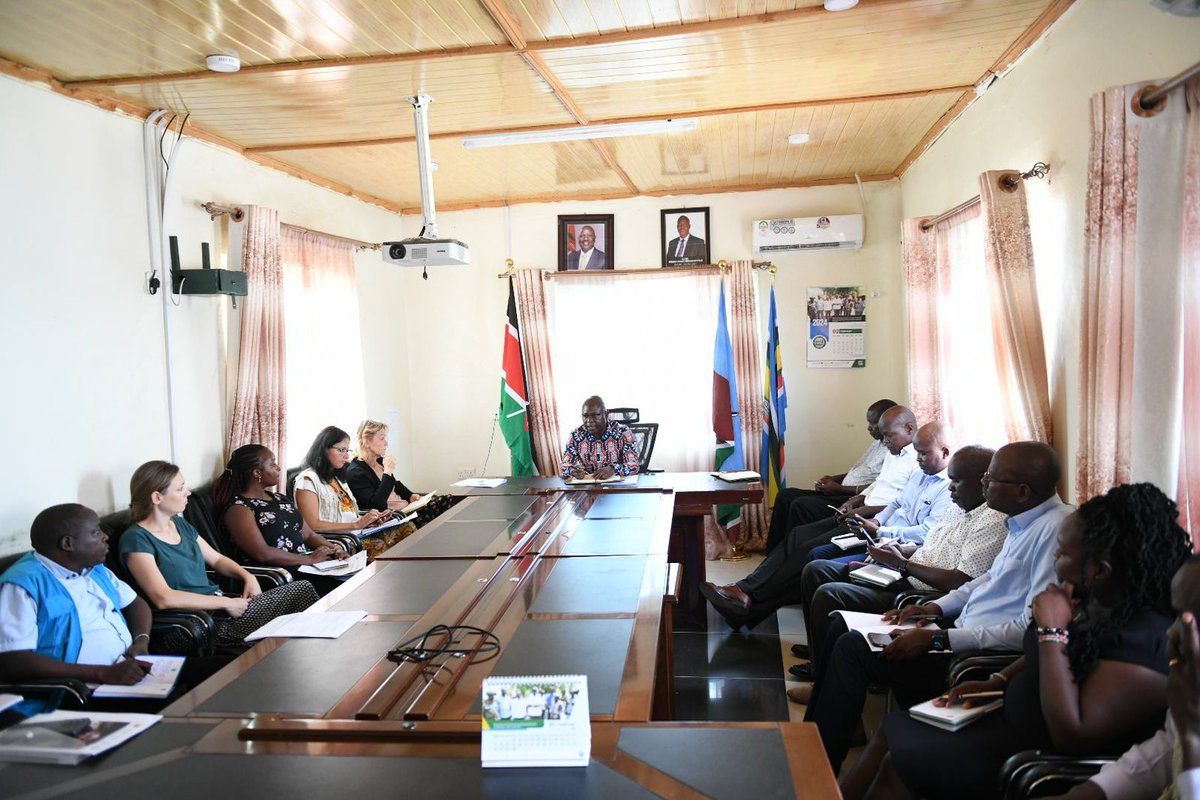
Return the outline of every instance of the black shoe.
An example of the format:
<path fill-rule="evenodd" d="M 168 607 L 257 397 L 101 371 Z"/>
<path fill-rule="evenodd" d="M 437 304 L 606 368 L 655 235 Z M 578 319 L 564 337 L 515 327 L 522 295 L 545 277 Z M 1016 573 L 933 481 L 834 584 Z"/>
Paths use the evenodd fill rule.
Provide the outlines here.
<path fill-rule="evenodd" d="M 789 669 L 789 673 L 794 679 L 802 681 L 814 681 L 811 663 L 792 665 Z"/>
<path fill-rule="evenodd" d="M 721 615 L 730 627 L 735 631 L 741 629 L 746 623 L 748 612 L 744 606 L 723 596 L 713 587 L 706 583 L 701 583 L 699 587 L 700 592 Z"/>
<path fill-rule="evenodd" d="M 793 644 L 791 648 L 791 652 L 794 657 L 807 659 L 811 658 L 810 647 L 806 644 Z"/>

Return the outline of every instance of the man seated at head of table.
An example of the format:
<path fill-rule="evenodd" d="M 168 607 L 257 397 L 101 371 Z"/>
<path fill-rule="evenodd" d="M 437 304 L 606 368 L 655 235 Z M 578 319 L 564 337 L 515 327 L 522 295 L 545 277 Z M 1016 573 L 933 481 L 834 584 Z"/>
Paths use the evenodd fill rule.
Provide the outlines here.
<path fill-rule="evenodd" d="M 831 506 L 841 505 L 847 497 L 858 495 L 879 477 L 888 449 L 883 443 L 879 424 L 882 414 L 899 404 L 889 399 L 880 399 L 870 405 L 866 413 L 867 430 L 872 440 L 870 446 L 848 471 L 839 475 L 825 475 L 815 482 L 813 489 L 791 488 L 786 487 L 779 490 L 772 508 L 766 546 L 768 553 L 783 541 L 789 531 L 798 526 L 831 517 L 835 512 Z"/>
<path fill-rule="evenodd" d="M 638 449 L 632 433 L 625 425 L 608 419 L 605 403 L 599 396 L 591 396 L 582 405 L 582 424 L 572 432 L 565 446 L 561 461 L 560 474 L 562 478 L 607 480 L 616 476 L 623 477 L 637 474 L 639 470 Z"/>
<path fill-rule="evenodd" d="M 89 683 L 135 685 L 149 672 L 150 664 L 137 658 L 147 652 L 152 614 L 147 603 L 102 564 L 108 552 L 107 535 L 101 530 L 97 514 L 80 504 L 62 504 L 43 510 L 32 522 L 30 537 L 34 549 L 20 558 L 0 576 L 0 680 L 13 681 L 71 678 Z M 17 708 L 23 713 L 34 713 L 43 709 L 28 701 Z"/>

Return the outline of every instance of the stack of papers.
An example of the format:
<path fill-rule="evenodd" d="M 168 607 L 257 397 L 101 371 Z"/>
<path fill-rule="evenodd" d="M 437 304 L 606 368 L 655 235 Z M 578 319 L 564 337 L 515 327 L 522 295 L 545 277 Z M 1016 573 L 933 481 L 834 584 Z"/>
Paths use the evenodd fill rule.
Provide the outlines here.
<path fill-rule="evenodd" d="M 458 487 L 471 488 L 494 488 L 502 485 L 507 482 L 505 478 L 469 478 L 457 482 L 451 485 Z"/>
<path fill-rule="evenodd" d="M 0 732 L 0 760 L 11 761 L 72 765 L 105 752 L 125 742 L 161 720 L 160 715 L 93 712 L 89 711 L 56 711 L 33 716 L 22 722 Z"/>
<path fill-rule="evenodd" d="M 882 588 L 887 588 L 904 577 L 898 571 L 879 564 L 870 564 L 864 567 L 854 570 L 849 573 L 850 578 Z"/>
<path fill-rule="evenodd" d="M 279 616 L 244 638 L 248 642 L 266 638 L 322 638 L 335 639 L 339 637 L 367 615 L 365 611 L 352 611 L 338 612 L 329 611 L 325 612 L 304 612 Z"/>
<path fill-rule="evenodd" d="M 955 731 L 965 726 L 987 714 L 1002 707 L 1004 702 L 1002 697 L 986 704 L 965 708 L 961 705 L 942 707 L 935 706 L 933 699 L 909 708 L 909 714 L 915 719 L 945 730 Z"/>
<path fill-rule="evenodd" d="M 367 564 L 367 551 L 361 551 L 345 560 L 331 559 L 311 565 L 301 565 L 297 571 L 313 574 L 327 575 L 334 577 L 342 577 L 352 575 L 362 570 Z"/>
<path fill-rule="evenodd" d="M 388 529 L 408 522 L 416 518 L 416 513 L 402 517 L 395 518 L 376 526 L 365 528 L 355 533 L 359 539 L 365 538 L 371 536 Z"/>

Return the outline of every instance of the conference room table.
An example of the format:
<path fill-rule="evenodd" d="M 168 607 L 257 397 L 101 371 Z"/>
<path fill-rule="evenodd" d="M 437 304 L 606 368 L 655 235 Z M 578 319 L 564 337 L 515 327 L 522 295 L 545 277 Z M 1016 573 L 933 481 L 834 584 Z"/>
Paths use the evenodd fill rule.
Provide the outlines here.
<path fill-rule="evenodd" d="M 592 723 L 590 760 L 586 767 L 483 769 L 480 762 L 479 723 L 444 723 L 437 733 L 423 731 L 421 724 L 377 723 L 391 729 L 350 737 L 246 739 L 258 719 L 165 720 L 114 751 L 74 767 L 25 764 L 0 764 L 0 785 L 7 800 L 41 800 L 50 796 L 83 800 L 267 798 L 296 799 L 403 797 L 407 800 L 569 798 L 573 800 L 665 798 L 715 798 L 719 800 L 834 800 L 840 796 L 815 727 L 810 723 Z"/>
<path fill-rule="evenodd" d="M 450 486 L 449 493 L 460 497 L 543 495 L 565 492 L 581 492 L 611 494 L 671 493 L 675 498 L 668 555 L 670 560 L 681 565 L 681 590 L 674 618 L 675 626 L 681 629 L 704 630 L 707 624 L 705 602 L 698 588 L 706 579 L 704 551 L 704 523 L 716 504 L 759 504 L 765 495 L 761 481 L 727 482 L 707 472 L 659 472 L 639 474 L 635 483 L 571 484 L 559 477 L 523 476 L 506 477 L 503 484 L 493 487 Z"/>

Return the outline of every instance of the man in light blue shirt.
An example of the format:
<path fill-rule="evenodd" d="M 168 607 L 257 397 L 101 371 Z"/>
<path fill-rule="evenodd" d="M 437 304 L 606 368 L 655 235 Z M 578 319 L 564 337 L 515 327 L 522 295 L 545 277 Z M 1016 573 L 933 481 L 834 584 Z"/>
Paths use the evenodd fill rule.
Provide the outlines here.
<path fill-rule="evenodd" d="M 1051 447 L 1037 442 L 1017 442 L 998 449 L 982 481 L 988 506 L 1010 516 L 1006 523 L 1010 534 L 990 570 L 935 602 L 912 606 L 885 616 L 899 623 L 917 615 L 957 616 L 953 630 L 930 626 L 907 631 L 878 653 L 872 653 L 864 637 L 857 633 L 843 633 L 832 646 L 820 680 L 815 686 L 806 719 L 817 724 L 835 773 L 840 766 L 864 706 L 868 685 L 889 685 L 904 708 L 928 699 L 944 690 L 950 651 L 995 648 L 1019 649 L 1028 618 L 1028 608 L 1033 596 L 1054 581 L 1053 564 L 1060 524 L 1074 508 L 1058 499 L 1056 486 L 1061 474 L 1057 456 Z"/>

